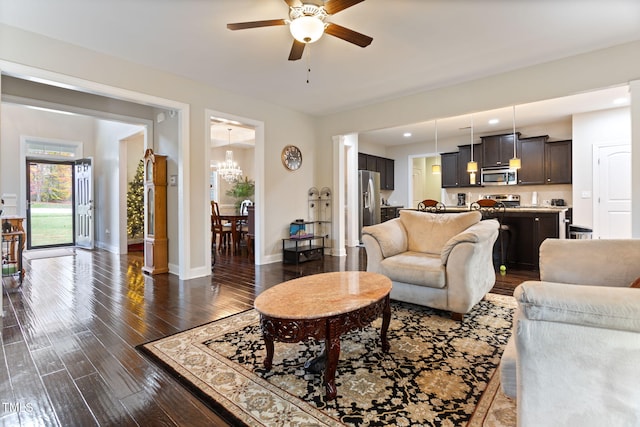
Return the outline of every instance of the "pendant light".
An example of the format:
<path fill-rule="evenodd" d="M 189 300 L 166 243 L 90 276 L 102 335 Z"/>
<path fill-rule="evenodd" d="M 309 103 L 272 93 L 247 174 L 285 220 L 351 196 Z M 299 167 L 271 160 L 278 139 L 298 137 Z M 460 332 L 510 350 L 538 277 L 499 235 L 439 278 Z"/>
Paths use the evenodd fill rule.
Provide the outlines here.
<path fill-rule="evenodd" d="M 512 159 L 510 159 L 509 164 L 509 168 L 514 169 L 520 169 L 521 165 L 521 161 L 518 157 L 517 159 L 516 151 L 516 147 L 517 141 L 515 127 L 515 104 L 513 107 L 513 142 L 514 154 Z"/>
<path fill-rule="evenodd" d="M 470 184 L 475 186 L 476 182 L 476 175 L 478 168 L 477 162 L 474 161 L 473 150 L 474 152 L 474 147 L 473 120 L 473 113 L 471 116 L 471 160 L 467 164 L 467 171 L 470 175 Z"/>
<path fill-rule="evenodd" d="M 435 174 L 441 174 L 441 166 L 439 162 L 439 157 L 437 145 L 438 137 L 437 122 L 437 118 L 435 121 L 435 147 L 436 157 L 435 164 L 432 165 L 432 173 Z"/>
<path fill-rule="evenodd" d="M 225 161 L 218 164 L 218 172 L 219 176 L 229 183 L 236 182 L 242 175 L 242 171 L 239 167 L 237 163 L 233 159 L 233 154 L 232 150 L 228 149 L 225 156 Z M 231 128 L 228 128 L 229 134 L 228 139 L 229 149 L 231 142 Z"/>

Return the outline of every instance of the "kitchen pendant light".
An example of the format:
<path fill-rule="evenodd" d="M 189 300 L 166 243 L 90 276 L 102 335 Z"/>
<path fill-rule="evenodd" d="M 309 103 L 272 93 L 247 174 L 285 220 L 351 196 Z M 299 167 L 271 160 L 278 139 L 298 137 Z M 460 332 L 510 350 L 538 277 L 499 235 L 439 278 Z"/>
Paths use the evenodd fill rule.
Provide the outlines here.
<path fill-rule="evenodd" d="M 516 145 L 517 143 L 515 127 L 515 104 L 513 107 L 513 141 L 514 155 L 512 159 L 510 159 L 509 164 L 509 168 L 514 169 L 520 169 L 521 165 L 521 161 L 518 157 L 517 159 L 516 150 Z"/>
<path fill-rule="evenodd" d="M 218 172 L 219 176 L 227 182 L 232 183 L 238 180 L 242 175 L 242 171 L 239 167 L 237 163 L 233 159 L 233 154 L 232 150 L 228 149 L 225 156 L 225 161 L 218 164 Z M 231 139 L 231 128 L 228 128 L 229 133 L 228 140 L 228 144 L 230 149 Z"/>
<path fill-rule="evenodd" d="M 473 153 L 474 149 L 473 144 L 474 146 L 473 121 L 473 113 L 471 116 L 471 160 L 467 164 L 467 171 L 470 175 L 470 184 L 475 186 L 476 182 L 476 174 L 478 170 L 478 166 L 474 159 Z"/>
<path fill-rule="evenodd" d="M 441 174 L 441 166 L 439 162 L 439 157 L 437 145 L 438 135 L 437 124 L 437 120 L 435 120 L 435 147 L 436 157 L 435 164 L 432 165 L 432 174 Z"/>

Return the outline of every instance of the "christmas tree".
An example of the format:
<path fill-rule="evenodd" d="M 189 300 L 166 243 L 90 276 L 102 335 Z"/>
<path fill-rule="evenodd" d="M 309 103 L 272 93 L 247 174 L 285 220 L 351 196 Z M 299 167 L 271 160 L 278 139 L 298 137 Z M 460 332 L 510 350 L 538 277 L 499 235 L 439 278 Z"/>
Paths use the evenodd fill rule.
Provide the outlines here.
<path fill-rule="evenodd" d="M 144 164 L 143 160 L 140 160 L 133 180 L 128 183 L 127 200 L 127 231 L 129 239 L 143 237 L 144 223 L 144 185 L 143 181 L 144 177 Z"/>

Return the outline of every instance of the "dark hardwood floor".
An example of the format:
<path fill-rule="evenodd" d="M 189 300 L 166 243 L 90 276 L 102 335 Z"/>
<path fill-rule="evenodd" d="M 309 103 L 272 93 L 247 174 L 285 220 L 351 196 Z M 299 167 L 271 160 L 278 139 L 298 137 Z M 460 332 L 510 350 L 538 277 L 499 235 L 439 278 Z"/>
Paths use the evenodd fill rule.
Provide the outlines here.
<path fill-rule="evenodd" d="M 212 277 L 183 281 L 172 275 L 145 276 L 141 273 L 142 253 L 119 256 L 102 250 L 88 251 L 77 249 L 75 255 L 27 260 L 25 281 L 19 288 L 13 279 L 3 277 L 3 310 L 0 361 L 0 426 L 69 426 L 114 425 L 169 426 L 178 425 L 199 426 L 228 425 L 222 418 L 210 410 L 169 375 L 136 350 L 137 345 L 251 308 L 256 295 L 270 286 L 299 276 L 329 271 L 364 270 L 366 265 L 364 248 L 352 248 L 346 257 L 331 257 L 297 266 L 278 263 L 254 267 L 245 256 L 218 254 Z M 510 294 L 520 282 L 537 277 L 537 272 L 508 271 L 506 275 L 497 275 L 495 292 Z"/>

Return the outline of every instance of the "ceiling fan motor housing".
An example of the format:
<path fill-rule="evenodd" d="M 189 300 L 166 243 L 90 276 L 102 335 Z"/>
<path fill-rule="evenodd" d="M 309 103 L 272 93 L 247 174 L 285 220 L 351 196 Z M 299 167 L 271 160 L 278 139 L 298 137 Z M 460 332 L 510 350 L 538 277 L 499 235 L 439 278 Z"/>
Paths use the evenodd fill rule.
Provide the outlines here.
<path fill-rule="evenodd" d="M 302 4 L 301 6 L 291 7 L 289 15 L 290 17 L 290 30 L 294 38 L 304 43 L 312 43 L 318 40 L 322 35 L 326 26 L 324 20 L 328 15 L 323 7 L 312 4 Z"/>

